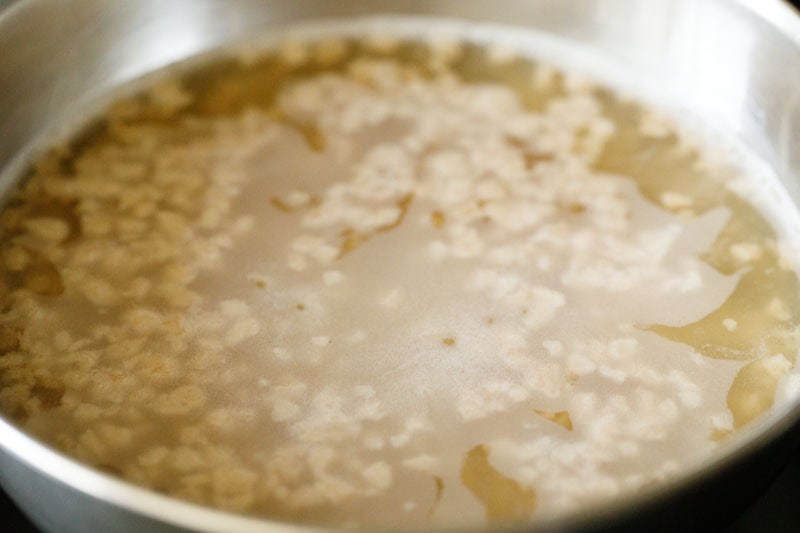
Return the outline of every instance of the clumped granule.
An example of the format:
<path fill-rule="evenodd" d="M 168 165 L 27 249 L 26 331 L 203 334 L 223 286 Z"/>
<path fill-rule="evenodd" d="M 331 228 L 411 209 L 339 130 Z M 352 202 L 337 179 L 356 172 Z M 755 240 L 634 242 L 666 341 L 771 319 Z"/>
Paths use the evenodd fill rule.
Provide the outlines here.
<path fill-rule="evenodd" d="M 515 51 L 496 46 L 487 52 L 440 34 L 413 62 L 402 54 L 425 46 L 377 35 L 363 43 L 338 39 L 312 44 L 289 39 L 271 59 L 249 53 L 241 63 L 252 78 L 219 78 L 201 91 L 171 79 L 146 94 L 118 102 L 104 117 L 101 131 L 74 149 L 45 156 L 0 217 L 4 307 L 0 321 L 0 406 L 25 429 L 99 469 L 175 496 L 232 511 L 327 524 L 462 525 L 560 514 L 664 480 L 715 448 L 716 440 L 769 407 L 777 382 L 792 368 L 793 353 L 778 353 L 774 343 L 740 357 L 706 359 L 682 330 L 726 305 L 747 272 L 764 270 L 778 261 L 777 243 L 770 236 L 727 237 L 738 210 L 726 204 L 708 206 L 676 183 L 655 191 L 609 156 L 631 135 L 673 154 L 686 144 L 668 121 L 649 111 L 627 126 L 610 112 L 609 95 L 578 76 L 565 77 L 547 65 L 528 65 L 527 88 L 542 95 L 533 112 L 509 84 L 471 79 L 460 68 L 481 53 L 490 69 L 520 69 Z M 759 316 L 769 328 L 795 317 L 795 301 L 783 301 L 778 283 Z M 715 326 L 729 335 L 752 331 L 751 317 L 727 306 Z M 268 105 L 247 104 L 246 80 L 270 80 L 276 96 Z M 703 255 L 718 238 L 727 239 L 720 256 L 751 270 L 717 268 Z"/>

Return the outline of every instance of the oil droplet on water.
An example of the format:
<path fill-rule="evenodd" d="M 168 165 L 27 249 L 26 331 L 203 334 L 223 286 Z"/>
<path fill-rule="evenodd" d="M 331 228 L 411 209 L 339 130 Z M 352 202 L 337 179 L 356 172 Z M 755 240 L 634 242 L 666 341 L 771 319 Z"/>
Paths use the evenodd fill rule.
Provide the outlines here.
<path fill-rule="evenodd" d="M 478 445 L 469 450 L 461 467 L 461 481 L 485 507 L 487 518 L 490 522 L 501 522 L 522 521 L 530 518 L 536 506 L 536 495 L 533 489 L 523 485 L 497 471 L 489 462 L 489 448 L 484 445 Z"/>
<path fill-rule="evenodd" d="M 734 427 L 738 428 L 751 421 L 771 407 L 779 381 L 791 368 L 791 363 L 782 354 L 759 359 L 744 366 L 737 374 L 727 396 L 727 404 L 733 415 L 734 421 Z"/>
<path fill-rule="evenodd" d="M 647 324 L 641 326 L 670 340 L 690 345 L 699 353 L 710 358 L 754 362 L 741 369 L 728 394 L 728 404 L 737 428 L 768 410 L 772 405 L 778 377 L 764 369 L 758 358 L 781 353 L 792 364 L 800 347 L 797 329 L 800 318 L 800 284 L 795 270 L 782 262 L 775 230 L 757 208 L 726 188 L 722 180 L 708 179 L 707 172 L 697 165 L 697 154 L 680 149 L 674 136 L 662 139 L 642 138 L 632 126 L 641 120 L 641 109 L 608 96 L 604 100 L 607 114 L 619 125 L 596 165 L 599 170 L 618 173 L 631 177 L 646 198 L 656 204 L 662 203 L 665 195 L 675 193 L 691 199 L 695 217 L 723 205 L 731 211 L 729 221 L 711 247 L 699 257 L 722 275 L 742 275 L 734 290 L 721 306 L 701 319 L 682 326 Z M 756 242 L 767 243 L 749 258 L 737 253 L 737 245 Z M 774 294 L 781 294 L 780 312 L 776 312 Z"/>
<path fill-rule="evenodd" d="M 570 415 L 568 411 L 551 412 L 539 410 L 534 410 L 536 413 L 546 419 L 563 427 L 569 431 L 573 431 L 573 426 L 572 421 Z"/>

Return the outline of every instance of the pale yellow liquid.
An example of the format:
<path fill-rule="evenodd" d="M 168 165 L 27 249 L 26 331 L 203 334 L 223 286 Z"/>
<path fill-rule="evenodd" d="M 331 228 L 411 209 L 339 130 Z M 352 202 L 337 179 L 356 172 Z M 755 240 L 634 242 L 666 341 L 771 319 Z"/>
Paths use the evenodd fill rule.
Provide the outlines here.
<path fill-rule="evenodd" d="M 213 300 L 245 300 L 261 321 L 261 332 L 233 350 L 206 357 L 193 333 L 182 328 L 193 309 L 167 309 L 167 328 L 190 346 L 178 357 L 162 355 L 155 340 L 146 359 L 140 353 L 146 346 L 115 352 L 113 339 L 96 347 L 99 361 L 41 353 L 24 333 L 29 325 L 10 316 L 2 330 L 2 402 L 5 412 L 33 433 L 97 467 L 168 494 L 236 510 L 294 521 L 335 524 L 465 525 L 490 521 L 519 521 L 572 509 L 516 473 L 520 465 L 502 442 L 544 435 L 570 440 L 588 429 L 566 408 L 539 395 L 473 421 L 460 421 L 452 408 L 462 391 L 514 375 L 509 369 L 497 369 L 491 354 L 503 343 L 504 327 L 520 319 L 513 312 L 464 291 L 473 261 L 450 262 L 443 267 L 428 264 L 414 246 L 447 230 L 450 215 L 427 201 L 408 196 L 398 199 L 399 217 L 372 232 L 341 231 L 334 267 L 348 276 L 345 283 L 326 289 L 315 272 L 296 274 L 285 269 L 282 259 L 305 213 L 282 200 L 297 188 L 320 198 L 331 184 L 348 178 L 351 168 L 330 153 L 333 143 L 316 125 L 278 111 L 274 98 L 292 84 L 329 71 L 338 72 L 357 58 L 389 58 L 433 75 L 426 46 L 407 42 L 386 54 L 359 42 L 348 42 L 346 53 L 333 59 L 290 66 L 276 53 L 254 61 L 219 60 L 191 71 L 181 80 L 193 103 L 178 111 L 165 110 L 142 95 L 116 105 L 133 109 L 128 117 L 103 120 L 79 141 L 42 157 L 2 216 L 4 248 L 22 241 L 33 258 L 21 270 L 4 263 L 4 297 L 25 290 L 54 312 L 40 319 L 51 331 L 69 330 L 74 338 L 116 318 L 115 311 L 99 311 L 73 297 L 59 273 L 59 257 L 45 259 L 25 235 L 24 220 L 45 215 L 66 220 L 70 232 L 60 245 L 67 248 L 81 242 L 80 205 L 43 193 L 47 176 L 67 179 L 95 155 L 120 144 L 129 127 L 154 127 L 167 137 L 204 138 L 211 119 L 230 117 L 254 106 L 295 131 L 244 164 L 251 176 L 232 203 L 231 215 L 252 214 L 256 230 L 239 237 L 225 253 L 222 270 L 200 273 L 191 287 Z M 631 216 L 645 224 L 680 223 L 697 229 L 696 248 L 723 223 L 724 229 L 699 255 L 718 275 L 708 289 L 717 296 L 733 288 L 723 303 L 670 301 L 657 311 L 624 307 L 624 298 L 615 301 L 617 314 L 597 313 L 590 299 L 573 302 L 572 316 L 540 335 L 604 335 L 619 323 L 629 323 L 651 343 L 646 348 L 663 352 L 663 372 L 693 353 L 730 362 L 701 370 L 708 395 L 727 405 L 737 429 L 770 409 L 780 376 L 764 369 L 764 358 L 781 353 L 793 363 L 799 340 L 795 332 L 800 305 L 796 272 L 779 258 L 776 232 L 755 207 L 727 189 L 725 180 L 713 175 L 734 170 L 699 168 L 697 148 L 680 147 L 676 135 L 655 139 L 641 134 L 642 107 L 620 101 L 609 90 L 593 90 L 616 129 L 592 169 L 630 177 Z M 379 459 L 393 466 L 392 488 L 381 494 L 304 507 L 290 506 L 255 481 L 255 500 L 247 505 L 215 495 L 212 482 L 177 467 L 146 467 L 143 452 L 158 446 L 192 448 L 191 461 L 228 463 L 212 450 L 227 449 L 249 470 L 258 473 L 283 445 L 299 438 L 291 425 L 276 423 L 264 401 L 272 389 L 299 380 L 309 384 L 296 403 L 311 414 L 303 423 L 312 424 L 313 413 L 336 418 L 337 409 L 313 411 L 313 393 L 369 384 L 383 400 L 387 418 L 363 424 L 358 434 L 382 441 L 382 447 L 357 450 L 344 440 L 328 467 L 347 479 Z M 513 88 L 527 109 L 539 111 L 567 91 L 560 73 L 541 87 L 531 82 L 536 66 L 524 58 L 493 64 L 482 48 L 468 45 L 449 67 L 466 83 L 496 83 Z M 233 431 L 207 429 L 201 412 L 174 419 L 147 412 L 130 391 L 145 386 L 161 391 L 183 382 L 200 384 L 207 392 L 209 408 L 224 409 Z M 106 410 L 103 421 L 143 428 L 129 445 L 90 447 L 84 433 L 92 428 L 104 440 L 102 423 L 71 420 L 62 413 L 84 400 Z M 390 437 L 403 435 L 404 422 L 422 411 L 433 426 L 412 434 L 414 451 L 439 456 L 439 466 L 424 472 L 398 467 L 410 455 L 404 445 L 394 446 Z M 402 135 L 402 127 L 388 124 L 356 140 L 360 151 Z M 761 257 L 746 266 L 732 254 L 730 245 L 743 242 L 760 244 Z M 660 206 L 664 193 L 678 193 L 694 200 L 677 215 Z M 716 439 L 726 436 L 701 419 L 685 420 L 686 430 Z M 612 395 L 613 387 L 569 374 L 576 387 Z M 399 307 L 376 305 L 394 286 L 406 289 Z M 565 222 L 584 216 L 585 205 L 561 205 Z M 154 384 L 128 382 L 149 363 Z M 111 375 L 110 381 L 76 378 L 83 364 L 91 374 Z M 345 401 L 344 412 L 362 407 L 358 399 L 332 396 L 330 402 Z M 652 447 L 661 451 L 680 445 L 680 433 Z M 309 345 L 311 336 L 330 340 L 324 353 Z M 527 162 L 532 168 L 549 158 L 531 152 Z M 290 363 L 271 357 L 275 350 L 294 355 Z M 301 486 L 309 472 L 298 472 L 291 482 Z M 624 475 L 625 467 L 610 462 L 607 470 Z M 347 341 L 359 331 L 367 333 L 359 344 Z M 782 302 L 779 314 L 768 310 L 777 297 Z M 269 273 L 270 283 L 248 274 Z M 670 323 L 653 321 L 650 317 L 669 316 Z M 644 455 L 642 469 L 655 468 Z M 200 117 L 194 127 L 180 121 Z M 493 442 L 502 443 L 495 457 Z"/>

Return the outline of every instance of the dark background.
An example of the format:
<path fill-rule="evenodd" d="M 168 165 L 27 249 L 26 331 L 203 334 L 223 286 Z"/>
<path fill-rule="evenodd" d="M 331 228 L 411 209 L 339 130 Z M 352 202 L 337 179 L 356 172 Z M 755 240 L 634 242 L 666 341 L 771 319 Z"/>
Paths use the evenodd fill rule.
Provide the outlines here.
<path fill-rule="evenodd" d="M 749 508 L 743 509 L 739 518 L 725 530 L 729 533 L 796 533 L 800 532 L 800 449 L 795 451 L 794 457 L 760 498 L 753 502 Z M 19 533 L 38 533 L 37 529 L 31 524 L 4 493 L 0 489 L 0 531 Z M 711 531 L 719 531 L 719 525 L 708 524 Z M 790 2 L 800 9 L 800 0 L 790 0 Z M 2 8 L 5 0 L 0 0 L 0 8 Z"/>

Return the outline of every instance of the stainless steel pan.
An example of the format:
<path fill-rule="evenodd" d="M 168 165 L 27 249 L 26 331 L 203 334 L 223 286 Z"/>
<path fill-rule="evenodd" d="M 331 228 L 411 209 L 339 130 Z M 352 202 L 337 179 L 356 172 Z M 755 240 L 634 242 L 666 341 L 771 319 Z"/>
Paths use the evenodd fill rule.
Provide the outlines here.
<path fill-rule="evenodd" d="M 780 174 L 793 200 L 800 203 L 800 17 L 779 0 L 261 0 L 140 0 L 127 2 L 102 0 L 0 0 L 0 172 L 8 182 L 38 136 L 75 116 L 85 104 L 129 80 L 196 53 L 298 20 L 371 14 L 421 14 L 512 25 L 557 35 L 587 46 L 599 56 L 622 67 L 666 93 L 696 116 L 737 138 Z M 0 418 L 0 483 L 41 528 L 52 531 L 141 531 L 150 530 L 261 531 L 284 530 L 289 526 L 205 509 L 149 492 L 83 466 L 38 443 Z M 558 522 L 534 523 L 534 528 L 551 529 L 626 527 L 656 529 L 697 526 L 698 513 L 721 520 L 736 512 L 794 446 L 792 429 L 800 418 L 800 402 L 776 410 L 743 438 L 740 445 L 666 487 Z"/>

